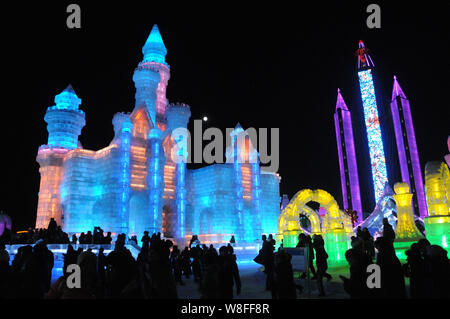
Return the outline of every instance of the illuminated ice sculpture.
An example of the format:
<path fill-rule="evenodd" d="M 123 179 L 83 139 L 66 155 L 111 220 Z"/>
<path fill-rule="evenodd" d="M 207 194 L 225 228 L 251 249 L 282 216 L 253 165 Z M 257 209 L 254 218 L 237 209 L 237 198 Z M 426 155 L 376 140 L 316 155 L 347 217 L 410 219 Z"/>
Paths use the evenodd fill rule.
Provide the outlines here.
<path fill-rule="evenodd" d="M 388 183 L 386 183 L 383 193 L 372 212 L 363 222 L 358 225 L 362 228 L 368 228 L 369 232 L 375 237 L 382 236 L 383 224 L 383 219 L 387 218 L 389 222 L 395 230 L 397 219 L 395 215 L 397 210 L 395 201 L 393 197 L 394 192 Z"/>
<path fill-rule="evenodd" d="M 425 167 L 425 186 L 428 208 L 428 216 L 424 218 L 425 229 L 427 239 L 433 244 L 439 245 L 450 252 L 450 174 L 448 166 L 445 163 L 437 161 L 432 162 L 428 162 Z"/>
<path fill-rule="evenodd" d="M 385 156 L 379 116 L 372 71 L 374 65 L 370 56 L 362 41 L 359 41 L 359 47 L 357 51 L 358 59 L 358 76 L 359 80 L 361 97 L 363 106 L 368 143 L 374 189 L 375 201 L 377 203 L 383 193 L 384 185 L 388 181 Z"/>
<path fill-rule="evenodd" d="M 410 191 L 409 185 L 404 182 L 394 184 L 395 195 L 393 197 L 396 203 L 397 211 L 397 226 L 395 231 L 396 235 L 394 246 L 396 249 L 397 256 L 401 259 L 406 259 L 405 250 L 410 248 L 411 244 L 418 241 L 424 237 L 416 226 L 415 221 L 412 203 L 413 194 Z"/>
<path fill-rule="evenodd" d="M 346 105 L 339 88 L 334 119 L 336 134 L 339 161 L 341 184 L 344 210 L 357 211 L 358 221 L 359 222 L 363 221 L 363 215 L 361 203 L 360 190 L 357 166 L 352 124 L 351 114 Z"/>
<path fill-rule="evenodd" d="M 99 226 L 106 231 L 142 236 L 143 231 L 160 232 L 183 246 L 196 233 L 204 244 L 227 242 L 234 234 L 237 243 L 252 243 L 261 237 L 261 233 L 276 233 L 277 221 L 280 211 L 279 174 L 260 171 L 259 154 L 255 151 L 249 152 L 251 144 L 246 132 L 238 125 L 231 135 L 233 143 L 227 154 L 227 164 L 215 164 L 197 169 L 187 169 L 188 150 L 178 147 L 187 141 L 175 132 L 186 130 L 191 114 L 189 104 L 168 104 L 166 96 L 166 89 L 170 75 L 170 68 L 165 59 L 167 52 L 159 30 L 155 24 L 142 50 L 144 56 L 132 75 L 136 90 L 134 110 L 130 113 L 118 113 L 113 116 L 114 137 L 109 146 L 97 151 L 85 150 L 77 140 L 85 123 L 85 114 L 79 108 L 81 101 L 70 86 L 55 98 L 56 105 L 48 108 L 45 119 L 48 124 L 49 135 L 47 144 L 40 147 L 37 158 L 40 165 L 41 179 L 36 227 L 46 227 L 53 216 L 68 234 L 85 232 Z M 244 136 L 244 143 L 236 142 L 237 135 Z M 173 157 L 175 151 L 183 160 L 175 161 Z"/>
<path fill-rule="evenodd" d="M 280 215 L 278 221 L 278 230 L 277 237 L 279 241 L 283 240 L 283 247 L 295 247 L 298 241 L 298 234 L 302 232 L 300 224 L 300 214 L 304 215 L 310 220 L 311 226 L 311 235 L 318 234 L 324 237 L 327 252 L 329 256 L 329 265 L 338 265 L 346 262 L 345 253 L 350 247 L 350 238 L 353 233 L 351 218 L 341 210 L 336 201 L 328 192 L 319 189 L 317 190 L 305 189 L 296 193 L 289 203 L 284 209 Z M 325 216 L 321 219 L 319 215 L 312 209 L 306 205 L 310 202 L 318 202 L 326 212 Z"/>
<path fill-rule="evenodd" d="M 395 75 L 394 80 L 391 104 L 390 103 L 396 139 L 397 148 L 401 171 L 402 180 L 408 184 L 413 195 L 413 212 L 423 218 L 427 216 L 427 209 L 423 182 L 414 129 L 409 101 L 405 95 L 398 82 Z"/>

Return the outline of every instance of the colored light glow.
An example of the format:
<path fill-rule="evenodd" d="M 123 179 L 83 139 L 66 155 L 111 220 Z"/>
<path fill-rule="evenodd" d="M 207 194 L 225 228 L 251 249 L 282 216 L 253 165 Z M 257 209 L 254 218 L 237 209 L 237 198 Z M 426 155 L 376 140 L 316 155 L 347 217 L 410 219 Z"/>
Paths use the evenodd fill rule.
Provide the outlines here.
<path fill-rule="evenodd" d="M 429 216 L 450 216 L 450 172 L 448 166 L 442 162 L 428 162 L 425 167 L 425 185 Z"/>
<path fill-rule="evenodd" d="M 413 195 L 408 191 L 410 191 L 408 183 L 397 183 L 393 186 L 396 193 L 393 197 L 397 205 L 397 216 L 396 241 L 402 240 L 401 241 L 409 240 L 407 241 L 417 241 L 424 237 L 417 228 L 415 224 L 412 203 L 412 199 Z"/>
<path fill-rule="evenodd" d="M 155 24 L 152 29 L 148 38 L 144 46 L 142 51 L 144 55 L 144 61 L 148 61 L 161 63 L 165 63 L 165 57 L 167 53 L 167 50 L 165 46 L 157 25 Z"/>
<path fill-rule="evenodd" d="M 361 96 L 363 104 L 365 121 L 371 164 L 372 177 L 374 186 L 375 201 L 378 202 L 381 197 L 386 182 L 388 182 L 385 156 L 378 113 L 377 105 L 374 86 L 371 72 L 371 68 L 363 71 L 358 72 Z"/>
<path fill-rule="evenodd" d="M 301 213 L 308 217 L 311 224 L 311 234 L 323 234 L 327 251 L 330 259 L 330 264 L 336 265 L 344 261 L 343 257 L 346 251 L 349 247 L 349 238 L 353 232 L 350 218 L 341 211 L 340 211 L 337 203 L 333 197 L 327 192 L 323 190 L 315 190 L 305 189 L 298 192 L 291 200 L 280 215 L 278 222 L 278 237 L 283 240 L 284 247 L 295 247 L 298 235 L 301 231 L 299 215 Z M 306 205 L 311 201 L 319 203 L 327 212 L 322 221 L 322 226 L 319 217 L 317 213 Z"/>
<path fill-rule="evenodd" d="M 60 223 L 67 232 L 82 232 L 98 226 L 115 233 L 125 232 L 140 236 L 144 230 L 157 232 L 162 230 L 162 219 L 169 219 L 172 224 L 171 233 L 183 237 L 194 234 L 228 234 L 221 240 L 227 243 L 233 233 L 240 242 L 252 242 L 260 237 L 261 233 L 275 233 L 280 201 L 279 186 L 280 178 L 278 174 L 265 174 L 259 171 L 259 163 L 242 169 L 238 160 L 235 169 L 230 165 L 214 165 L 197 170 L 188 170 L 185 165 L 176 167 L 169 159 L 176 143 L 167 132 L 179 127 L 187 127 L 190 115 L 189 105 L 177 104 L 168 105 L 165 92 L 171 71 L 163 58 L 165 54 L 162 43 L 154 31 L 144 47 L 144 61 L 136 68 L 133 78 L 136 88 L 136 106 L 131 114 L 124 113 L 116 114 L 113 119 L 114 139 L 109 146 L 97 152 L 83 149 L 78 141 L 79 130 L 84 124 L 84 112 L 75 108 L 80 102 L 70 90 L 59 97 L 56 106 L 49 108 L 47 119 L 49 124 L 50 140 L 58 141 L 40 147 L 38 155 L 43 177 L 40 192 L 39 214 L 42 218 L 42 227 L 47 227 L 50 216 L 64 216 Z M 244 148 L 235 154 L 247 159 L 255 154 Z M 188 155 L 181 148 L 177 151 L 183 157 Z M 65 128 L 66 120 L 70 122 L 69 129 Z M 163 230 L 168 229 L 167 220 Z M 70 127 L 74 122 L 76 130 Z M 57 129 L 52 128 L 56 122 Z"/>
<path fill-rule="evenodd" d="M 343 204 L 345 210 L 350 208 L 357 212 L 358 221 L 362 221 L 363 219 L 358 172 L 356 161 L 356 155 L 354 143 L 352 124 L 351 116 L 339 90 L 336 106 L 336 111 L 334 115 L 336 135 L 340 170 L 341 184 L 343 199 Z"/>
<path fill-rule="evenodd" d="M 425 167 L 425 188 L 429 214 L 424 220 L 426 236 L 430 243 L 441 246 L 449 252 L 450 252 L 448 237 L 450 233 L 450 172 L 448 166 L 442 162 L 428 162 Z"/>
<path fill-rule="evenodd" d="M 395 133 L 402 178 L 403 181 L 407 182 L 410 187 L 413 191 L 414 198 L 417 202 L 419 216 L 422 218 L 427 216 L 427 208 L 424 187 L 414 129 L 409 102 L 402 90 L 394 75 L 394 83 L 391 104 L 391 109 Z"/>
<path fill-rule="evenodd" d="M 73 149 L 77 148 L 78 142 L 78 138 L 85 123 L 85 116 L 84 112 L 78 109 L 81 101 L 77 96 L 70 85 L 63 91 L 63 92 L 55 96 L 55 101 L 56 105 L 48 108 L 44 119 L 48 124 L 47 129 L 49 133 L 47 144 L 51 147 L 57 147 L 69 149 Z"/>

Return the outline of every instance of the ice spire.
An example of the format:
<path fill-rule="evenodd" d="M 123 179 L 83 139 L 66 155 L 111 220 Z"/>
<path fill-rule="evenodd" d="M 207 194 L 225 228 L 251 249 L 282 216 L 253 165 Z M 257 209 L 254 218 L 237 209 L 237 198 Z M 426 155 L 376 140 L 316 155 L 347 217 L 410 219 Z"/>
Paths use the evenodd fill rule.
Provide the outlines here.
<path fill-rule="evenodd" d="M 64 88 L 64 91 L 74 93 L 75 95 L 75 92 L 71 84 L 69 84 L 66 88 L 65 90 Z"/>
<path fill-rule="evenodd" d="M 365 46 L 362 40 L 359 41 L 358 49 L 356 50 L 356 54 L 358 57 L 358 70 L 370 68 L 374 67 L 374 64 L 369 54 L 369 51 Z"/>
<path fill-rule="evenodd" d="M 81 104 L 81 100 L 76 94 L 72 86 L 69 84 L 60 94 L 56 95 L 54 100 L 56 105 L 54 107 L 57 109 L 63 109 L 78 110 L 79 105 Z"/>
<path fill-rule="evenodd" d="M 423 218 L 427 216 L 427 208 L 420 163 L 415 135 L 411 111 L 410 104 L 398 82 L 395 75 L 394 80 L 391 104 L 390 102 L 393 123 L 396 140 L 397 149 L 401 172 L 402 180 L 408 184 L 413 195 L 413 206 L 414 212 Z"/>
<path fill-rule="evenodd" d="M 340 109 L 348 111 L 348 109 L 344 100 L 340 92 L 340 90 L 338 87 L 338 93 L 336 106 L 336 110 L 340 108 Z"/>
<path fill-rule="evenodd" d="M 347 107 L 339 89 L 338 90 L 336 108 L 334 116 L 338 153 L 340 172 L 344 209 L 348 209 L 357 212 L 359 222 L 363 220 L 363 215 L 361 203 L 359 182 L 353 133 L 351 115 Z"/>
<path fill-rule="evenodd" d="M 406 97 L 397 80 L 396 76 L 394 74 L 394 82 L 393 86 L 392 99 L 390 100 L 394 100 L 397 96 L 399 96 L 404 99 L 406 99 Z"/>
<path fill-rule="evenodd" d="M 155 24 L 152 29 L 148 38 L 142 50 L 144 57 L 144 62 L 156 62 L 165 64 L 165 57 L 167 53 L 167 50 L 165 46 L 157 25 Z"/>

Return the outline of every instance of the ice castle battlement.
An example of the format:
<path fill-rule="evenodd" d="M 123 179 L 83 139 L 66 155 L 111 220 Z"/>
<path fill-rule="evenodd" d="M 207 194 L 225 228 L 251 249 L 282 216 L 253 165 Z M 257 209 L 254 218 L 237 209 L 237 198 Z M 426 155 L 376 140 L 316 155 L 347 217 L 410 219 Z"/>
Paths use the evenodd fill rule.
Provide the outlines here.
<path fill-rule="evenodd" d="M 69 233 L 81 233 L 99 226 L 107 231 L 142 236 L 144 231 L 160 232 L 182 245 L 194 234 L 207 238 L 210 243 L 234 234 L 238 242 L 253 242 L 261 237 L 261 233 L 275 233 L 280 210 L 279 175 L 266 173 L 260 169 L 257 150 L 248 153 L 252 143 L 248 138 L 233 144 L 233 149 L 227 150 L 229 155 L 237 154 L 244 160 L 223 164 L 215 164 L 196 169 L 188 169 L 185 161 L 172 161 L 172 153 L 180 139 L 175 140 L 171 133 L 178 128 L 187 128 L 191 114 L 190 105 L 179 103 L 169 104 L 166 95 L 166 89 L 170 76 L 170 66 L 165 62 L 166 49 L 158 28 L 154 26 L 143 49 L 144 59 L 134 71 L 133 78 L 136 87 L 135 106 L 131 113 L 117 112 L 113 117 L 114 137 L 109 146 L 97 151 L 84 149 L 78 139 L 85 124 L 85 113 L 79 109 L 81 101 L 70 86 L 55 98 L 56 105 L 48 109 L 45 117 L 49 134 L 48 143 L 40 147 L 37 156 L 41 178 L 36 224 L 37 228 L 46 227 L 51 217 Z M 245 132 L 239 124 L 234 134 Z"/>

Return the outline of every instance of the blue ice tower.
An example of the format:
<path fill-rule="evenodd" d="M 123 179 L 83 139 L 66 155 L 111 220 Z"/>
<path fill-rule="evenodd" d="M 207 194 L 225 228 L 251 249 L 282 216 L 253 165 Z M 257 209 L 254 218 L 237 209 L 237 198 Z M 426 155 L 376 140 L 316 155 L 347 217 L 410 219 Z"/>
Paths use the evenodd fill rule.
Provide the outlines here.
<path fill-rule="evenodd" d="M 156 62 L 165 64 L 165 58 L 167 51 L 157 26 L 155 24 L 142 50 L 144 57 L 142 62 L 140 62 L 133 75 L 133 81 L 135 82 L 136 92 L 135 98 L 136 100 L 136 106 L 146 105 L 149 114 L 154 125 L 156 122 L 156 113 L 157 91 L 161 78 L 159 73 L 160 69 L 150 62 Z"/>
<path fill-rule="evenodd" d="M 176 224 L 174 229 L 176 229 L 176 238 L 180 239 L 184 239 L 186 235 L 186 194 L 186 165 L 188 154 L 187 146 L 188 140 L 188 136 L 187 127 L 191 114 L 189 106 L 184 104 L 170 104 L 166 112 L 168 128 L 172 135 L 176 144 L 174 151 L 170 159 L 176 163 L 176 188 L 175 211 L 175 218 Z"/>
<path fill-rule="evenodd" d="M 152 29 L 148 38 L 142 50 L 144 57 L 143 62 L 156 62 L 166 64 L 165 57 L 167 54 L 167 50 L 165 46 L 157 25 L 155 24 Z"/>
<path fill-rule="evenodd" d="M 56 105 L 48 108 L 44 120 L 48 123 L 47 128 L 49 135 L 47 144 L 52 148 L 76 149 L 78 145 L 78 137 L 81 133 L 82 128 L 85 126 L 85 115 L 83 111 L 78 109 L 81 103 L 81 99 L 76 94 L 71 85 L 70 85 L 59 94 L 55 96 L 54 100 Z"/>

